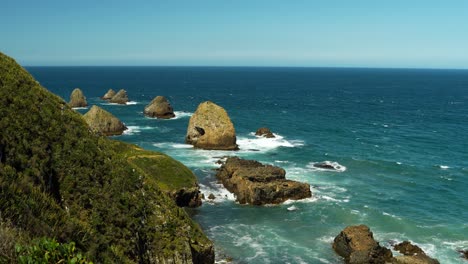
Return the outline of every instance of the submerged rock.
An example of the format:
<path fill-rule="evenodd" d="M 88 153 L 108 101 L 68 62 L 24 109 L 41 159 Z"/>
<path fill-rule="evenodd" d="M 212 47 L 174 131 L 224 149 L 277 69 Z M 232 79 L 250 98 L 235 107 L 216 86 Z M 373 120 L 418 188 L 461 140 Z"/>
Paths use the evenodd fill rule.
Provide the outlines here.
<path fill-rule="evenodd" d="M 285 169 L 270 165 L 265 165 L 259 162 L 252 160 L 246 160 L 235 157 L 230 157 L 225 162 L 218 170 L 216 176 L 230 192 L 234 193 L 238 202 L 242 204 L 264 205 L 265 204 L 276 204 L 281 203 L 289 199 L 297 200 L 311 197 L 310 185 L 306 183 L 302 183 L 285 179 Z"/>
<path fill-rule="evenodd" d="M 380 246 L 378 242 L 373 239 L 373 234 L 367 226 L 363 225 L 357 226 L 348 226 L 334 239 L 333 248 L 337 254 L 345 258 L 345 262 L 353 264 L 374 263 L 390 263 L 392 259 L 392 253 L 389 249 Z"/>
<path fill-rule="evenodd" d="M 237 150 L 238 146 L 236 143 L 236 136 L 234 126 L 225 110 L 221 107 L 209 101 L 200 104 L 195 112 L 190 119 L 186 136 L 186 143 L 191 144 L 197 148 L 217 150 Z"/>
<path fill-rule="evenodd" d="M 109 100 L 116 95 L 116 93 L 113 89 L 109 89 L 105 95 L 100 98 L 104 100 Z"/>
<path fill-rule="evenodd" d="M 110 113 L 99 107 L 94 105 L 83 117 L 92 130 L 96 132 L 101 133 L 107 136 L 115 135 L 119 135 L 123 133 L 127 128 L 120 120 Z"/>
<path fill-rule="evenodd" d="M 86 98 L 83 93 L 79 88 L 77 88 L 72 91 L 70 98 L 69 106 L 73 108 L 78 107 L 85 107 L 88 105 L 86 99 Z"/>
<path fill-rule="evenodd" d="M 468 260 L 468 250 L 459 250 L 458 252 L 460 253 L 461 257 L 467 260 Z"/>
<path fill-rule="evenodd" d="M 145 107 L 144 112 L 145 115 L 150 117 L 154 117 L 164 119 L 169 119 L 175 117 L 175 115 L 172 107 L 168 100 L 165 97 L 161 96 L 157 96 Z"/>
<path fill-rule="evenodd" d="M 255 135 L 260 136 L 262 136 L 268 138 L 275 138 L 274 134 L 270 131 L 270 129 L 266 127 L 264 127 L 257 129 L 256 133 L 255 134 Z"/>
<path fill-rule="evenodd" d="M 408 241 L 405 241 L 401 243 L 394 246 L 394 249 L 405 256 L 395 256 L 393 263 L 396 264 L 439 264 L 439 261 L 428 256 L 426 254 L 421 248 L 417 246 L 412 244 Z"/>
<path fill-rule="evenodd" d="M 109 102 L 113 103 L 122 104 L 126 104 L 129 100 L 127 93 L 124 89 L 122 89 L 114 95 L 109 101 Z"/>

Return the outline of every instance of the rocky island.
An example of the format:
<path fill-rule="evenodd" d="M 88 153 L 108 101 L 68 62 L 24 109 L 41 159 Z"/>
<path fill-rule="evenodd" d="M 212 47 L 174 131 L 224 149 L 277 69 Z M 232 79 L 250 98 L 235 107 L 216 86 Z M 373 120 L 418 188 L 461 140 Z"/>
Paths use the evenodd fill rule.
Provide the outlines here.
<path fill-rule="evenodd" d="M 311 197 L 310 185 L 308 184 L 285 179 L 285 169 L 270 165 L 265 165 L 257 161 L 241 159 L 237 157 L 229 157 L 218 170 L 216 176 L 228 190 L 236 195 L 236 199 L 239 203 L 244 204 L 260 205 L 269 204 L 276 204 L 281 203 L 289 199 L 294 200 L 298 200 Z"/>
<path fill-rule="evenodd" d="M 109 89 L 107 93 L 102 96 L 101 99 L 105 100 L 109 100 L 116 95 L 116 93 L 113 89 Z"/>
<path fill-rule="evenodd" d="M 94 104 L 91 108 L 83 117 L 86 122 L 93 131 L 107 136 L 120 135 L 124 132 L 127 128 L 119 119 L 107 111 L 95 105 Z"/>
<path fill-rule="evenodd" d="M 188 127 L 186 137 L 186 143 L 191 144 L 197 148 L 216 150 L 237 150 L 238 146 L 236 143 L 236 135 L 234 126 L 225 109 L 212 102 L 208 101 L 200 104 L 195 113 L 191 116 Z"/>
<path fill-rule="evenodd" d="M 93 132 L 80 114 L 68 107 L 64 101 L 44 88 L 25 70 L 12 59 L 0 53 L 0 175 L 0 235 L 3 247 L 0 248 L 0 262 L 11 263 L 18 262 L 17 248 L 29 247 L 41 250 L 38 244 L 45 239 L 56 240 L 56 247 L 71 245 L 73 250 L 63 252 L 69 257 L 84 258 L 95 263 L 214 263 L 214 248 L 212 243 L 179 205 L 195 206 L 199 204 L 196 191 L 196 180 L 191 172 L 180 163 L 161 153 L 146 151 L 130 144 L 112 140 Z M 190 194 L 178 195 L 183 188 Z M 43 251 L 35 253 L 44 255 Z"/>
<path fill-rule="evenodd" d="M 166 119 L 174 118 L 175 116 L 172 106 L 166 98 L 162 96 L 156 96 L 144 109 L 144 114 L 147 116 L 155 118 Z"/>
<path fill-rule="evenodd" d="M 109 102 L 111 103 L 122 104 L 126 104 L 129 100 L 127 93 L 124 89 L 120 89 L 112 98 L 110 98 Z"/>
<path fill-rule="evenodd" d="M 72 92 L 70 98 L 69 106 L 73 108 L 81 107 L 85 107 L 88 105 L 85 97 L 83 93 L 80 88 L 75 88 Z"/>

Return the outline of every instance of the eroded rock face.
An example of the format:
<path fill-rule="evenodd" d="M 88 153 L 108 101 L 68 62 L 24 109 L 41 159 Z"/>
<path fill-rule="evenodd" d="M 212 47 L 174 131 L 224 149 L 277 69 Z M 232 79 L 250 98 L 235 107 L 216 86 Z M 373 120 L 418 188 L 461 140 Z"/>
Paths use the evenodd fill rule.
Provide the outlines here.
<path fill-rule="evenodd" d="M 310 185 L 306 183 L 302 183 L 285 179 L 285 170 L 281 168 L 270 165 L 264 165 L 259 162 L 251 160 L 246 160 L 235 157 L 229 157 L 219 169 L 216 176 L 230 192 L 234 193 L 238 202 L 242 204 L 264 205 L 265 204 L 276 204 L 281 203 L 289 199 L 296 200 L 311 197 Z"/>
<path fill-rule="evenodd" d="M 264 127 L 257 129 L 256 133 L 255 134 L 255 135 L 260 136 L 262 136 L 268 138 L 275 138 L 274 134 L 270 131 L 270 129 L 266 127 Z"/>
<path fill-rule="evenodd" d="M 439 264 L 439 261 L 428 256 L 426 254 L 421 248 L 416 245 L 411 244 L 408 240 L 398 244 L 394 246 L 394 249 L 405 256 L 395 256 L 393 263 L 396 264 Z"/>
<path fill-rule="evenodd" d="M 109 89 L 107 93 L 103 96 L 100 98 L 104 100 L 109 100 L 116 95 L 116 93 L 113 89 Z"/>
<path fill-rule="evenodd" d="M 115 135 L 119 135 L 123 133 L 127 128 L 120 120 L 110 113 L 99 107 L 94 105 L 83 117 L 93 131 L 100 133 L 107 136 Z"/>
<path fill-rule="evenodd" d="M 348 226 L 334 239 L 333 248 L 337 254 L 345 258 L 345 262 L 350 264 L 367 263 L 386 263 L 392 261 L 392 254 L 390 250 L 384 247 L 381 247 L 378 242 L 375 241 L 372 233 L 368 227 L 364 225 L 357 226 Z"/>
<path fill-rule="evenodd" d="M 191 144 L 197 148 L 217 150 L 237 150 L 236 137 L 234 126 L 225 110 L 221 107 L 209 101 L 200 104 L 195 112 L 190 119 L 186 136 L 186 143 Z"/>
<path fill-rule="evenodd" d="M 129 100 L 127 93 L 124 89 L 122 89 L 114 95 L 109 101 L 109 102 L 113 103 L 122 104 L 126 104 Z"/>
<path fill-rule="evenodd" d="M 150 117 L 154 117 L 164 119 L 169 119 L 175 117 L 175 115 L 172 107 L 168 100 L 165 97 L 161 96 L 157 96 L 145 107 L 144 112 L 145 115 Z"/>
<path fill-rule="evenodd" d="M 72 91 L 70 98 L 69 106 L 73 108 L 78 107 L 85 107 L 88 105 L 85 97 L 82 91 L 78 88 L 77 88 Z"/>

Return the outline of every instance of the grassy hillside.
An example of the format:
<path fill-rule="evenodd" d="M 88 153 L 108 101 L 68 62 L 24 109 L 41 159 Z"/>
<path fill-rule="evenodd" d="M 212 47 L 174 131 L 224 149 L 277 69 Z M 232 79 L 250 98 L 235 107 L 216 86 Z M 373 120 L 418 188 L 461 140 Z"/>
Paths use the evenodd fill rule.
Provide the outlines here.
<path fill-rule="evenodd" d="M 200 229 L 161 189 L 168 185 L 192 180 L 183 178 L 173 182 L 164 183 L 159 179 L 165 170 L 186 171 L 185 167 L 166 156 L 163 161 L 149 169 L 141 156 L 135 160 L 129 159 L 129 150 L 136 149 L 126 144 L 95 135 L 90 131 L 80 115 L 69 108 L 65 102 L 42 87 L 22 68 L 12 59 L 0 53 L 0 241 L 5 241 L 0 247 L 0 261 L 9 261 L 14 257 L 8 250 L 8 245 L 28 242 L 35 238 L 45 237 L 54 238 L 63 243 L 75 242 L 78 250 L 91 260 L 104 263 L 153 263 L 173 261 L 177 263 L 213 263 L 213 246 Z"/>

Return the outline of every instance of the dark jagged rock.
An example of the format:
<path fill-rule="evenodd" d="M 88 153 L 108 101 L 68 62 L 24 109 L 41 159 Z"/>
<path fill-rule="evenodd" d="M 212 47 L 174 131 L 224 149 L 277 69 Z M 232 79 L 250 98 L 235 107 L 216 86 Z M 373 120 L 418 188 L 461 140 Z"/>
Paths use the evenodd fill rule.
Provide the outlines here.
<path fill-rule="evenodd" d="M 384 247 L 381 247 L 378 242 L 375 241 L 372 233 L 368 227 L 364 225 L 357 226 L 348 226 L 334 239 L 333 248 L 337 254 L 345 258 L 345 262 L 350 264 L 379 263 L 390 263 L 392 260 L 392 254 L 390 250 Z"/>
<path fill-rule="evenodd" d="M 416 245 L 411 244 L 408 240 L 398 244 L 394 246 L 394 249 L 404 255 L 402 256 L 398 256 L 394 257 L 393 264 L 439 264 L 439 261 L 428 256 L 426 254 L 421 248 Z"/>
<path fill-rule="evenodd" d="M 270 165 L 264 165 L 259 162 L 251 160 L 246 160 L 235 157 L 229 157 L 218 170 L 216 176 L 230 192 L 234 193 L 238 202 L 242 204 L 246 203 L 255 205 L 272 204 L 276 204 L 281 203 L 289 199 L 296 200 L 311 197 L 310 185 L 306 183 L 302 183 L 285 179 L 285 170 L 281 168 Z"/>
<path fill-rule="evenodd" d="M 213 200 L 215 199 L 215 195 L 212 193 L 210 193 L 208 197 L 208 199 Z"/>
<path fill-rule="evenodd" d="M 262 136 L 268 138 L 275 138 L 274 134 L 270 131 L 270 129 L 266 127 L 264 127 L 257 129 L 256 133 L 255 134 L 255 135 L 260 136 Z"/>
<path fill-rule="evenodd" d="M 91 108 L 83 117 L 92 130 L 107 136 L 117 135 L 121 135 L 127 128 L 120 120 L 110 113 L 103 109 L 95 105 L 94 104 Z"/>
<path fill-rule="evenodd" d="M 458 250 L 459 254 L 460 252 L 461 257 L 467 260 L 468 260 L 468 250 Z"/>
<path fill-rule="evenodd" d="M 175 117 L 175 115 L 172 107 L 168 100 L 165 97 L 161 96 L 157 96 L 145 107 L 144 112 L 145 115 L 150 117 L 154 117 L 164 119 L 169 119 Z"/>
<path fill-rule="evenodd" d="M 103 96 L 100 98 L 104 100 L 109 100 L 116 95 L 116 93 L 113 89 L 109 89 L 107 93 Z"/>
<path fill-rule="evenodd" d="M 129 100 L 127 93 L 124 89 L 122 89 L 114 95 L 109 101 L 111 103 L 122 104 L 126 104 Z"/>
<path fill-rule="evenodd" d="M 85 97 L 82 91 L 78 88 L 77 88 L 72 91 L 70 98 L 69 106 L 73 108 L 80 107 L 85 107 L 88 105 Z"/>
<path fill-rule="evenodd" d="M 217 150 L 237 150 L 236 137 L 234 126 L 225 110 L 221 107 L 211 102 L 207 101 L 199 105 L 195 113 L 191 116 L 188 127 L 186 137 L 186 143 L 191 144 L 197 148 Z"/>

